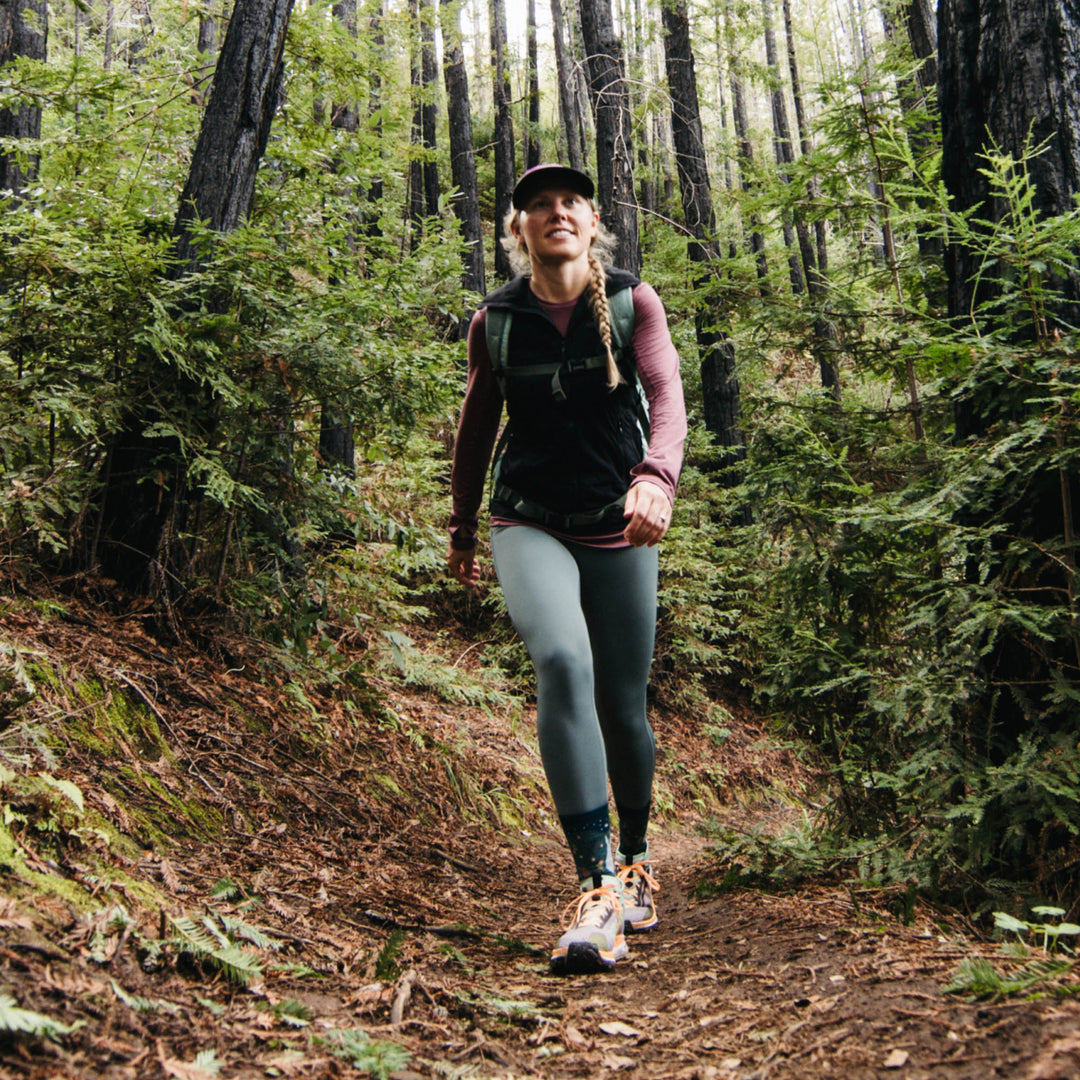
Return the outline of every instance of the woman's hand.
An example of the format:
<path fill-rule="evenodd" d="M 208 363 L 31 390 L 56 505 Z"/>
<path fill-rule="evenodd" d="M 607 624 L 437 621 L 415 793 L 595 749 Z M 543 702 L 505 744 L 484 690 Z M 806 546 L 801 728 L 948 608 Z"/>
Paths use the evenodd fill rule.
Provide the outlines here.
<path fill-rule="evenodd" d="M 669 526 L 671 513 L 671 504 L 665 492 L 656 484 L 646 481 L 642 481 L 629 488 L 624 507 L 624 517 L 629 519 L 624 532 L 625 539 L 633 546 L 653 546 L 663 538 Z"/>
<path fill-rule="evenodd" d="M 471 590 L 475 590 L 479 585 L 481 574 L 481 568 L 475 557 L 475 549 L 459 550 L 450 547 L 447 556 L 447 562 L 449 571 L 454 578 Z"/>

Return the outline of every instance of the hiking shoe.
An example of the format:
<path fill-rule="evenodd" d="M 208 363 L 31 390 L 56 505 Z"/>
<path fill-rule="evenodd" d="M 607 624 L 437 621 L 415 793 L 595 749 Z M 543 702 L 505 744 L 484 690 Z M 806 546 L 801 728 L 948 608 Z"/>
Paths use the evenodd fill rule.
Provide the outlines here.
<path fill-rule="evenodd" d="M 617 960 L 626 956 L 628 951 L 623 930 L 624 919 L 622 893 L 618 878 L 612 878 L 606 883 L 583 892 L 564 911 L 562 923 L 565 931 L 559 939 L 551 955 L 550 966 L 554 974 L 589 974 L 612 970 Z"/>
<path fill-rule="evenodd" d="M 658 883 L 652 874 L 650 863 L 643 860 L 626 865 L 616 863 L 616 872 L 623 885 L 624 923 L 624 932 L 629 933 L 645 931 L 657 926 L 658 920 L 654 900 L 654 894 L 660 891 Z"/>

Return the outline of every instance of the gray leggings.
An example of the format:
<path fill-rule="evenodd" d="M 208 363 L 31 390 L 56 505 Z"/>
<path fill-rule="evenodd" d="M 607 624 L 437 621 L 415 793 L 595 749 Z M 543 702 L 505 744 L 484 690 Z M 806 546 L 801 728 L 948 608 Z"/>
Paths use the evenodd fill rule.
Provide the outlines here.
<path fill-rule="evenodd" d="M 607 805 L 608 776 L 617 807 L 642 808 L 650 803 L 655 762 L 655 743 L 646 715 L 646 690 L 654 645 L 657 585 L 657 547 L 598 549 L 561 540 L 530 526 L 495 527 L 491 541 L 493 560 L 512 621 L 527 646 L 537 677 L 537 726 L 541 756 L 556 809 L 561 816 L 581 814 Z"/>

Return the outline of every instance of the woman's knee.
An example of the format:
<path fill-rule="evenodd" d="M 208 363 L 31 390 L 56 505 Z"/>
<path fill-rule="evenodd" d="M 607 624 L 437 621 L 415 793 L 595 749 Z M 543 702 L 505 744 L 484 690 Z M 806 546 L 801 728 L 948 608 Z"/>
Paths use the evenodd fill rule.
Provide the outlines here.
<path fill-rule="evenodd" d="M 546 647 L 535 652 L 532 657 L 539 688 L 546 691 L 559 691 L 571 697 L 584 694 L 591 701 L 593 693 L 593 668 L 591 655 L 587 647 L 578 648 L 565 641 L 553 641 Z"/>

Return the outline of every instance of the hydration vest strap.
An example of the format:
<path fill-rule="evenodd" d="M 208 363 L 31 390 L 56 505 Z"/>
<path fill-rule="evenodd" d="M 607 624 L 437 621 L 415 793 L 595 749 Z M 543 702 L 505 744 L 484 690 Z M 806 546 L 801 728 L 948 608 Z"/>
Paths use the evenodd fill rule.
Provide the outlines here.
<path fill-rule="evenodd" d="M 564 514 L 554 512 L 533 501 L 526 498 L 504 484 L 496 481 L 493 486 L 494 497 L 511 505 L 514 510 L 524 518 L 555 529 L 565 530 L 598 524 L 603 518 L 616 509 L 622 509 L 625 504 L 625 495 L 595 510 Z"/>

